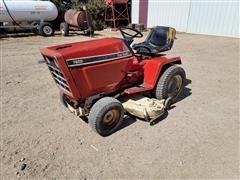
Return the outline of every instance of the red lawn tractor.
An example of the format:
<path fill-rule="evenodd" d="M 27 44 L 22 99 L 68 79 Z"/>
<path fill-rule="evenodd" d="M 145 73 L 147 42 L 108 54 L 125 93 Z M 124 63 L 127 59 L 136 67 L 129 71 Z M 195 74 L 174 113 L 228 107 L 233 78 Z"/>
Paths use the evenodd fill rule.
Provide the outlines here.
<path fill-rule="evenodd" d="M 167 106 L 177 101 L 184 87 L 186 77 L 185 72 L 179 65 L 181 61 L 180 57 L 176 56 L 169 56 L 161 53 L 171 49 L 174 42 L 176 31 L 170 27 L 156 26 L 149 34 L 144 42 L 132 45 L 134 38 L 140 38 L 144 35 L 135 29 L 129 28 L 119 28 L 123 38 L 106 38 L 60 45 L 45 48 L 40 50 L 42 55 L 60 92 L 60 98 L 63 104 L 80 117 L 88 117 L 88 121 L 93 130 L 103 136 L 107 136 L 118 130 L 124 118 L 124 114 L 132 115 L 139 118 L 151 122 L 164 114 Z"/>

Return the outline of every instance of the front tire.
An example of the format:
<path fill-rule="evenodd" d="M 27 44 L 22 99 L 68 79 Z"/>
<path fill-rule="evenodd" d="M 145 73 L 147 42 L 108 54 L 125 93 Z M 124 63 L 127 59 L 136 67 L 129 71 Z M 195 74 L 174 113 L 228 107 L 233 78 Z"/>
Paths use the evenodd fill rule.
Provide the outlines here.
<path fill-rule="evenodd" d="M 55 31 L 53 27 L 50 23 L 46 22 L 42 22 L 41 24 L 40 22 L 39 30 L 39 34 L 46 37 L 50 36 L 54 36 L 53 35 Z"/>
<path fill-rule="evenodd" d="M 96 132 L 102 136 L 107 136 L 117 131 L 123 120 L 124 113 L 124 109 L 121 103 L 117 99 L 110 97 L 104 97 L 96 102 L 91 109 L 89 115 L 89 123 L 92 129 Z"/>
<path fill-rule="evenodd" d="M 184 69 L 177 65 L 172 65 L 164 71 L 164 72 L 159 79 L 155 88 L 153 91 L 154 96 L 158 99 L 160 100 L 163 99 L 167 99 L 168 97 L 172 97 L 171 98 L 170 104 L 176 103 L 180 94 L 181 94 L 185 84 L 186 76 Z"/>

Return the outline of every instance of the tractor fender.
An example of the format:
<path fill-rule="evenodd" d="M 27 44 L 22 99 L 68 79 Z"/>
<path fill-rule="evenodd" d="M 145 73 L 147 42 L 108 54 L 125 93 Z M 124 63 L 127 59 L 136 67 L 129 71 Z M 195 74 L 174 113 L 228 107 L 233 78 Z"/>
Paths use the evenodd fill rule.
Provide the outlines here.
<path fill-rule="evenodd" d="M 158 80 L 161 75 L 167 68 L 173 64 L 181 64 L 181 59 L 180 57 L 166 56 L 160 56 L 162 57 L 157 57 L 150 60 L 145 60 L 141 62 L 144 63 L 143 69 L 144 67 L 144 77 L 143 82 L 144 86 L 150 88 L 148 89 L 153 89 L 155 86 Z"/>

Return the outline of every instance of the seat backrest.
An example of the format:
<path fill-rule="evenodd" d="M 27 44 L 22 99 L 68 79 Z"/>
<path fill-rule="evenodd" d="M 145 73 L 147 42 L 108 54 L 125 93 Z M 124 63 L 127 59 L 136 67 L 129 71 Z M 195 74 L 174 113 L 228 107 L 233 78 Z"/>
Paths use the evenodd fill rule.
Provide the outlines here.
<path fill-rule="evenodd" d="M 176 33 L 176 30 L 174 28 L 162 26 L 158 26 L 154 28 L 153 28 L 146 40 L 146 41 L 152 45 L 157 47 L 160 48 L 164 47 L 169 50 L 170 49 L 171 49 L 173 44 Z"/>

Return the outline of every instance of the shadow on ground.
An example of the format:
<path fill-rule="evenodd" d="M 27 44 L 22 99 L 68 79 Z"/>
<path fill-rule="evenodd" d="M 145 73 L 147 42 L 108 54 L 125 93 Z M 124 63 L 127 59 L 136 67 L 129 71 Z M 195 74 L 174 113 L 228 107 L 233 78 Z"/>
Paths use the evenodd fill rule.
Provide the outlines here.
<path fill-rule="evenodd" d="M 192 94 L 191 89 L 187 87 L 188 85 L 192 83 L 193 82 L 189 79 L 186 79 L 185 86 L 182 93 L 177 102 L 173 104 L 169 107 L 168 107 L 163 115 L 156 119 L 150 122 L 150 125 L 153 126 L 166 119 L 169 113 L 168 112 L 175 108 L 177 103 L 183 100 L 188 97 Z M 145 123 L 149 123 L 142 119 L 140 119 L 136 117 L 129 115 L 131 116 L 126 115 L 123 122 L 117 131 L 119 131 L 131 125 L 137 121 L 137 120 L 141 120 L 147 122 Z M 86 123 L 88 123 L 88 121 L 87 117 L 82 117 L 84 118 L 80 118 Z"/>
<path fill-rule="evenodd" d="M 70 31 L 68 36 L 65 37 L 81 36 L 90 37 L 95 37 L 104 36 L 102 34 L 94 33 L 95 34 L 91 36 L 86 34 L 86 33 L 79 31 L 81 32 L 77 31 Z M 63 35 L 59 32 L 57 33 L 54 34 L 56 35 Z"/>
<path fill-rule="evenodd" d="M 0 33 L 0 39 L 3 38 L 1 39 L 8 38 L 21 38 L 37 36 L 42 36 L 40 35 L 39 35 L 33 32 L 29 31 L 22 31 L 24 32 L 20 31 L 22 32 L 6 32 L 8 33 L 4 32 Z M 69 37 L 79 36 L 90 37 L 96 37 L 103 36 L 103 35 L 96 33 L 95 32 L 93 36 L 86 35 L 84 32 L 75 31 L 71 31 L 68 36 L 65 37 Z M 57 36 L 64 36 L 60 33 L 62 32 L 56 31 L 58 32 L 55 32 L 54 36 L 50 36 L 52 37 Z"/>
<path fill-rule="evenodd" d="M 192 94 L 192 90 L 190 88 L 186 87 L 193 82 L 189 79 L 186 79 L 185 81 L 185 85 L 181 95 L 179 96 L 178 101 L 166 108 L 165 111 L 163 115 L 149 122 L 145 121 L 144 119 L 140 119 L 131 115 L 128 115 L 124 116 L 124 120 L 123 122 L 117 131 L 119 131 L 131 125 L 137 121 L 137 120 L 141 120 L 147 122 L 145 123 L 150 123 L 151 126 L 153 126 L 164 120 L 168 117 L 169 111 L 170 111 L 175 108 L 177 103 L 183 100 L 188 97 Z M 86 123 L 88 123 L 88 119 L 89 118 L 85 117 L 80 118 Z"/>
<path fill-rule="evenodd" d="M 167 118 L 168 114 L 169 114 L 168 112 L 176 107 L 176 103 L 177 103 L 183 100 L 188 97 L 192 94 L 192 90 L 190 88 L 186 87 L 193 82 L 189 79 L 186 79 L 185 84 L 185 86 L 182 93 L 179 97 L 178 101 L 170 106 L 170 107 L 167 108 L 164 114 L 160 117 L 156 119 L 150 123 L 151 126 L 155 125 Z"/>
<path fill-rule="evenodd" d="M 175 103 L 171 105 L 168 109 L 166 109 L 165 113 L 160 117 L 150 122 L 150 125 L 153 126 L 166 119 L 169 113 L 168 112 L 174 108 L 176 107 L 176 103 L 177 103 L 183 100 L 188 97 L 192 94 L 191 89 L 187 87 L 188 85 L 192 83 L 193 82 L 189 79 L 186 79 L 185 84 L 185 86 L 181 95 L 179 98 L 179 100 Z M 131 125 L 137 121 L 137 120 L 141 120 L 147 122 L 145 123 L 149 123 L 142 119 L 137 118 L 133 116 L 126 116 L 122 124 L 119 128 L 118 131 L 120 131 L 120 130 L 125 128 Z"/>
<path fill-rule="evenodd" d="M 7 32 L 9 33 L 4 32 L 0 33 L 0 39 L 3 38 L 3 39 L 6 38 L 22 38 L 34 36 L 36 36 L 38 35 L 32 32 L 26 31 L 28 32 Z"/>

